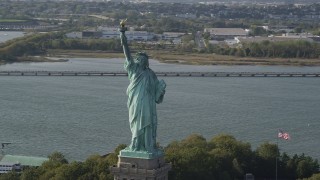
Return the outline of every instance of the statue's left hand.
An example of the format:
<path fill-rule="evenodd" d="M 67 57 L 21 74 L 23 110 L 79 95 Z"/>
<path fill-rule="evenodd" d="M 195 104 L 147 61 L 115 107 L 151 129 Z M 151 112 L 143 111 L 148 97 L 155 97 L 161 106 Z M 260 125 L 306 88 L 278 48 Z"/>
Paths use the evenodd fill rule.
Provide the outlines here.
<path fill-rule="evenodd" d="M 164 80 L 160 80 L 159 83 L 161 91 L 161 94 L 165 94 L 166 82 L 165 84 Z"/>
<path fill-rule="evenodd" d="M 166 88 L 166 84 L 164 80 L 161 79 L 160 81 L 160 85 L 162 89 L 165 89 Z"/>

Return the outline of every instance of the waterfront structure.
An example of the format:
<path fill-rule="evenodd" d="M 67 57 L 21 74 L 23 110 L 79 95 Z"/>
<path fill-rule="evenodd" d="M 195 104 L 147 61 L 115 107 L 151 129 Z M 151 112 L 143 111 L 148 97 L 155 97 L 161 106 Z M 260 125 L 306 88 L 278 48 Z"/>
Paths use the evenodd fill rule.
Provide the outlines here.
<path fill-rule="evenodd" d="M 49 160 L 48 158 L 39 157 L 27 156 L 9 155 L 0 155 L 0 174 L 7 173 L 11 171 L 13 171 L 20 172 L 23 168 L 28 167 L 37 167 L 41 166 L 42 163 Z"/>
<path fill-rule="evenodd" d="M 13 171 L 16 172 L 21 172 L 22 168 L 21 169 L 21 165 L 20 163 L 6 162 L 0 162 L 0 174 L 3 174 L 8 173 Z"/>
<path fill-rule="evenodd" d="M 249 31 L 241 28 L 206 28 L 205 27 L 204 32 L 210 33 L 210 38 L 214 40 L 218 40 L 233 39 L 236 37 L 244 37 L 248 36 Z"/>
<path fill-rule="evenodd" d="M 166 85 L 163 80 L 158 80 L 156 75 L 149 67 L 148 55 L 141 52 L 134 58 L 132 57 L 129 49 L 125 32 L 127 29 L 124 25 L 125 21 L 121 21 L 120 33 L 120 39 L 126 59 L 124 67 L 128 74 L 130 83 L 127 89 L 128 100 L 129 120 L 130 128 L 132 136 L 130 145 L 125 149 L 120 151 L 119 157 L 117 165 L 110 167 L 110 171 L 114 174 L 114 180 L 121 180 L 125 179 L 136 180 L 168 180 L 168 172 L 171 168 L 171 164 L 165 163 L 163 150 L 158 147 L 156 143 L 157 129 L 157 120 L 156 103 L 161 103 L 164 97 Z"/>
<path fill-rule="evenodd" d="M 177 77 L 234 77 L 296 77 L 320 77 L 320 72 L 312 72 L 308 73 L 304 72 L 183 72 L 179 72 L 155 72 L 156 76 Z M 24 76 L 22 77 L 39 76 L 43 77 L 46 76 L 102 76 L 127 76 L 128 74 L 127 72 L 113 71 L 0 71 L 0 76 Z"/>

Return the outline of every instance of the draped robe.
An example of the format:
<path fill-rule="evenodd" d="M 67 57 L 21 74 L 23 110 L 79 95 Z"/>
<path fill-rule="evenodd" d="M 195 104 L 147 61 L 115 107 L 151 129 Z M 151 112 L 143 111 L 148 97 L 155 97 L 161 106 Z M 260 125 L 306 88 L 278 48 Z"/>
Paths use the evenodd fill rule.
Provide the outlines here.
<path fill-rule="evenodd" d="M 163 80 L 159 81 L 153 71 L 147 67 L 143 68 L 140 64 L 131 60 L 126 60 L 124 67 L 128 74 L 129 79 L 130 83 L 127 89 L 128 100 L 127 104 L 129 112 L 129 119 L 130 127 L 132 134 L 131 145 L 130 143 L 129 149 L 132 151 L 144 151 L 151 152 L 156 149 L 156 138 L 157 122 L 156 103 L 160 103 L 162 102 L 165 90 L 165 84 Z"/>

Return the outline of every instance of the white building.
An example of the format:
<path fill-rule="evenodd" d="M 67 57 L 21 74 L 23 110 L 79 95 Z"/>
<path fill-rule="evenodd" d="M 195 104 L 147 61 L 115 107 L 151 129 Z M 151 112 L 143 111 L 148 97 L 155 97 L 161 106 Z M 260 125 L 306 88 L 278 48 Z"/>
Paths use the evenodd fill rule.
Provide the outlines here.
<path fill-rule="evenodd" d="M 138 41 L 149 41 L 154 39 L 155 35 L 152 33 L 145 31 L 128 31 L 127 30 L 126 35 L 129 41 L 133 41 L 131 40 Z"/>
<path fill-rule="evenodd" d="M 100 38 L 108 39 L 119 38 L 119 32 L 118 28 L 105 27 L 101 27 L 97 30 L 102 31 L 102 37 Z"/>
<path fill-rule="evenodd" d="M 139 41 L 148 41 L 153 39 L 155 35 L 146 31 L 134 31 L 131 29 L 128 31 L 126 31 L 126 34 L 128 41 L 134 41 L 132 40 Z M 120 37 L 120 33 L 118 29 L 119 28 L 111 27 L 99 27 L 98 30 L 102 32 L 102 37 L 100 38 L 109 39 L 118 38 Z"/>
<path fill-rule="evenodd" d="M 175 32 L 164 32 L 164 33 L 160 35 L 162 40 L 174 40 L 178 38 L 180 38 L 185 35 L 185 33 Z"/>
<path fill-rule="evenodd" d="M 303 38 L 316 37 L 311 33 L 305 32 L 307 33 L 288 33 L 282 34 L 282 37 L 295 38 Z"/>
<path fill-rule="evenodd" d="M 223 40 L 228 39 L 234 39 L 236 37 L 243 37 L 248 36 L 249 31 L 241 28 L 205 28 L 204 31 L 210 33 L 211 39 L 219 39 Z"/>
<path fill-rule="evenodd" d="M 261 27 L 268 31 L 281 32 L 288 32 L 286 33 L 292 32 L 294 31 L 294 27 L 293 26 L 289 27 L 291 26 L 282 26 L 279 25 L 275 26 L 263 26 Z"/>
<path fill-rule="evenodd" d="M 8 173 L 12 171 L 17 172 L 21 172 L 22 168 L 21 169 L 21 165 L 20 163 L 6 162 L 0 162 L 0 174 L 3 174 Z"/>
<path fill-rule="evenodd" d="M 170 41 L 170 43 L 176 44 L 180 44 L 182 42 L 181 39 L 182 36 L 186 35 L 185 33 L 175 32 L 165 32 L 162 34 L 156 34 L 157 39 L 160 40 L 166 41 Z"/>

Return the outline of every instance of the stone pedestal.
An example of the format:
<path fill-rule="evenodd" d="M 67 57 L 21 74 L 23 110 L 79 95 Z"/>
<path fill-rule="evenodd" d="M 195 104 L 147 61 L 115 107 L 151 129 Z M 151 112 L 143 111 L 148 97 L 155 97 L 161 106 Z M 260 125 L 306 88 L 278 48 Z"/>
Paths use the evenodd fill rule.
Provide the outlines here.
<path fill-rule="evenodd" d="M 121 151 L 120 153 L 117 165 L 115 165 L 111 167 L 110 168 L 111 173 L 114 174 L 114 180 L 168 180 L 168 172 L 171 168 L 171 164 L 167 163 L 165 163 L 163 153 L 160 153 L 150 158 L 148 158 L 144 155 L 141 155 L 141 153 L 144 154 L 144 152 L 132 152 L 130 153 L 130 157 L 127 156 L 123 156 L 128 154 L 124 149 L 122 153 Z M 137 153 L 137 156 L 141 156 L 139 157 L 132 157 L 133 153 Z M 145 157 L 140 157 L 143 156 Z"/>

